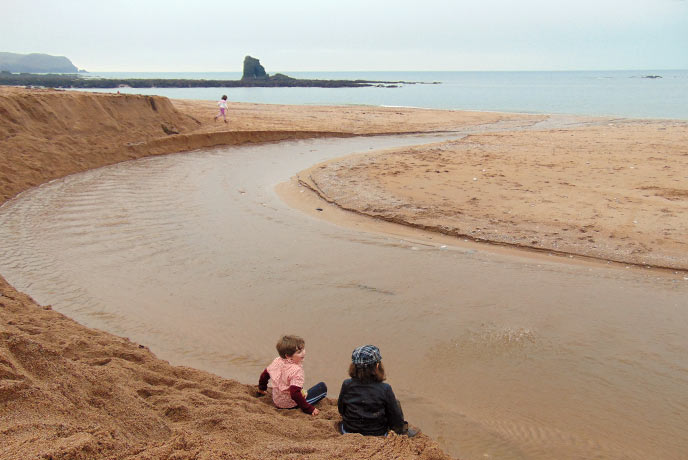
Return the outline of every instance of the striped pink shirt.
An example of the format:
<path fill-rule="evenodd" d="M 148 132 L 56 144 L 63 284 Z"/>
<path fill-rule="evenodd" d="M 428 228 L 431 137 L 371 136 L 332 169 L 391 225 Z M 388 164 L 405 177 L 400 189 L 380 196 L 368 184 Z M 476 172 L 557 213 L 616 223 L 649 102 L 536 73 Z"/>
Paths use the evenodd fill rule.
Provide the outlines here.
<path fill-rule="evenodd" d="M 298 405 L 291 397 L 289 390 L 289 386 L 296 386 L 303 389 L 305 379 L 302 365 L 294 363 L 290 358 L 284 358 L 278 357 L 266 368 L 273 383 L 272 384 L 273 389 L 272 393 L 274 404 L 279 408 L 292 408 Z"/>

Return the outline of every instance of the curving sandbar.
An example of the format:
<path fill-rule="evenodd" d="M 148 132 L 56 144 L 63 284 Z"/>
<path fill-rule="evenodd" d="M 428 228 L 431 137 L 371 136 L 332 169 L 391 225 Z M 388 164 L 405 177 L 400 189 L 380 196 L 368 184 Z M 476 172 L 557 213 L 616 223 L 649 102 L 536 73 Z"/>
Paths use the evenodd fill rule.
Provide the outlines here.
<path fill-rule="evenodd" d="M 377 218 L 471 240 L 624 263 L 688 271 L 688 142 L 688 123 L 679 121 L 611 120 L 592 120 L 552 129 L 522 129 L 506 132 L 473 134 L 456 141 L 354 156 L 318 165 L 299 174 L 299 179 L 325 199 L 345 209 Z"/>

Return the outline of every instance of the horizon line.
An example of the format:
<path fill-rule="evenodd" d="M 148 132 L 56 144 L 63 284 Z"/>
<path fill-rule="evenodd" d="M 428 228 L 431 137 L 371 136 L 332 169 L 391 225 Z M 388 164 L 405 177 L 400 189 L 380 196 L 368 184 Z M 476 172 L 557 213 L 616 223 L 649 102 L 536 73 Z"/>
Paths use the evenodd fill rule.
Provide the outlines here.
<path fill-rule="evenodd" d="M 593 68 L 591 69 L 494 69 L 490 70 L 482 69 L 429 70 L 425 69 L 407 70 L 392 69 L 380 70 L 363 69 L 351 70 L 280 70 L 267 73 L 272 76 L 277 73 L 298 72 L 404 72 L 598 72 L 621 71 L 688 71 L 688 68 Z M 98 70 L 91 70 L 79 69 L 79 73 L 112 72 L 160 73 L 242 73 L 244 70 L 106 70 L 102 69 Z"/>

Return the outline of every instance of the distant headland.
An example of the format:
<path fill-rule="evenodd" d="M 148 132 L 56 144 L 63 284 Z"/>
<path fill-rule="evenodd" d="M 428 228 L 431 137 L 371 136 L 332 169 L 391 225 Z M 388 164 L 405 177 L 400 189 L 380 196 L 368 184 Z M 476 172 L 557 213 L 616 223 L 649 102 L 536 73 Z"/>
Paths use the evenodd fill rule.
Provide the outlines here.
<path fill-rule="evenodd" d="M 296 79 L 279 73 L 269 76 L 259 60 L 250 56 L 246 56 L 243 65 L 243 77 L 239 80 L 172 79 L 114 78 L 94 78 L 67 72 L 57 73 L 37 72 L 29 73 L 25 72 L 16 73 L 0 66 L 0 85 L 21 86 L 37 86 L 57 88 L 118 88 L 122 87 L 141 88 L 185 88 L 218 87 L 230 88 L 243 87 L 311 87 L 330 88 L 363 87 L 373 86 L 394 88 L 402 84 L 418 84 L 423 82 L 391 81 L 349 80 Z"/>
<path fill-rule="evenodd" d="M 68 74 L 81 72 L 66 56 L 55 56 L 37 53 L 25 54 L 21 54 L 5 52 L 0 52 L 0 71 L 16 73 L 66 73 Z"/>

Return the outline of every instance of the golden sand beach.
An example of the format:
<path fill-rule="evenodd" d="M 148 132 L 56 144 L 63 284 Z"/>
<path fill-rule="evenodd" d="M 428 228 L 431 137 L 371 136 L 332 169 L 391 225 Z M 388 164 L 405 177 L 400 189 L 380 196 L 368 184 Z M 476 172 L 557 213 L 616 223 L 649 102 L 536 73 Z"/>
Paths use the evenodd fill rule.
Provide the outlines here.
<path fill-rule="evenodd" d="M 299 174 L 299 180 L 325 199 L 353 212 L 464 239 L 573 256 L 681 271 L 688 270 L 688 176 L 688 122 L 666 120 L 557 119 L 536 115 L 367 107 L 286 106 L 230 103 L 230 124 L 213 122 L 215 104 L 205 101 L 169 100 L 161 97 L 99 94 L 1 87 L 0 92 L 0 202 L 6 202 L 23 191 L 67 175 L 131 159 L 207 147 L 316 137 L 466 130 L 472 133 L 456 141 L 351 156 L 317 165 Z M 423 434 L 412 439 L 394 435 L 384 439 L 337 435 L 333 426 L 339 418 L 334 400 L 324 400 L 317 418 L 296 411 L 279 413 L 264 399 L 256 398 L 253 386 L 187 367 L 174 366 L 156 357 L 146 346 L 81 325 L 13 288 L 0 276 L 0 426 L 2 459 L 46 458 L 189 459 L 243 458 L 448 459 L 435 440 Z M 486 132 L 482 127 L 500 125 L 500 132 Z"/>

